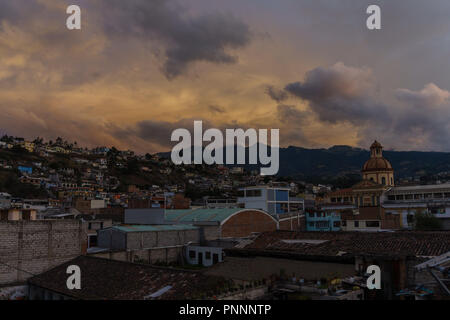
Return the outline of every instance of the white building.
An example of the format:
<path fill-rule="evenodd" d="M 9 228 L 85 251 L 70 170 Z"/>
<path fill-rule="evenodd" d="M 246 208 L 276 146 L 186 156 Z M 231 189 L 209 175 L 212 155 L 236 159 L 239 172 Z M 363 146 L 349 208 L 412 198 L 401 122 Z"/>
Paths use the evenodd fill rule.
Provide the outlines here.
<path fill-rule="evenodd" d="M 240 189 L 241 195 L 237 200 L 237 203 L 243 204 L 246 209 L 260 209 L 272 215 L 287 214 L 285 213 L 297 212 L 304 209 L 304 203 L 303 199 L 293 198 L 289 197 L 290 187 L 279 187 L 263 185 L 264 186 L 257 186 L 247 187 Z"/>
<path fill-rule="evenodd" d="M 382 200 L 382 204 L 386 211 L 393 214 L 400 214 L 401 216 L 402 226 L 406 228 L 411 226 L 413 216 L 418 212 L 430 213 L 441 220 L 444 229 L 450 229 L 450 184 L 437 184 L 433 185 L 402 186 L 389 188 L 383 195 Z"/>

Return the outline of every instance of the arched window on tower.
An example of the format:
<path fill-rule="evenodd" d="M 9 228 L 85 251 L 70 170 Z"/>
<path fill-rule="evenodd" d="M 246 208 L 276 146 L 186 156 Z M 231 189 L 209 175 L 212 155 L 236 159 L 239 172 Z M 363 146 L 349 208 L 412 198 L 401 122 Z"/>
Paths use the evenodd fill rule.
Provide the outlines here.
<path fill-rule="evenodd" d="M 385 185 L 386 185 L 386 178 L 384 177 L 382 177 L 382 184 Z"/>

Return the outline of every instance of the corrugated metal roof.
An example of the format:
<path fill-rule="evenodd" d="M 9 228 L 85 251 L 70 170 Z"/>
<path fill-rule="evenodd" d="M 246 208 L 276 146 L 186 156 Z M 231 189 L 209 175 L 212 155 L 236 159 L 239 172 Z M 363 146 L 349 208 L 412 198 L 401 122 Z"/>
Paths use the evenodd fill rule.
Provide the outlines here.
<path fill-rule="evenodd" d="M 166 210 L 166 214 L 165 216 L 166 220 L 174 222 L 221 222 L 236 213 L 243 210 L 242 208 L 198 208 L 196 209 L 172 210 Z"/>
<path fill-rule="evenodd" d="M 120 226 L 114 226 L 111 228 L 116 229 L 125 232 L 144 232 L 165 231 L 169 231 L 190 230 L 194 230 L 199 228 L 189 225 L 122 225 Z"/>

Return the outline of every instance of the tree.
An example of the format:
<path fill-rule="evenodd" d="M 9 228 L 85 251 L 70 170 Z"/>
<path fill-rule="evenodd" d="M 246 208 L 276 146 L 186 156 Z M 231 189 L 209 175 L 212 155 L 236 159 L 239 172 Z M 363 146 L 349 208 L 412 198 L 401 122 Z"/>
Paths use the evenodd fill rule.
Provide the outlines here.
<path fill-rule="evenodd" d="M 37 145 L 43 145 L 44 141 L 44 139 L 40 137 L 38 137 L 34 139 L 33 143 L 35 143 Z"/>
<path fill-rule="evenodd" d="M 415 214 L 414 221 L 414 226 L 415 230 L 441 230 L 442 228 L 442 224 L 440 220 L 433 215 L 434 214 L 428 213 L 419 212 Z"/>

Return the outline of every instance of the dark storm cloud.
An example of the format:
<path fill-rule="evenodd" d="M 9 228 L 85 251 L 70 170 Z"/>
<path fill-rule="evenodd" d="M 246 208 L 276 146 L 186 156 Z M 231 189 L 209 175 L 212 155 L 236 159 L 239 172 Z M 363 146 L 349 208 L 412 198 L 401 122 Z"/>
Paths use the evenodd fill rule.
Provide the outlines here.
<path fill-rule="evenodd" d="M 287 99 L 288 98 L 288 94 L 286 91 L 279 89 L 278 89 L 273 86 L 267 86 L 265 90 L 265 92 L 270 98 L 279 103 Z"/>
<path fill-rule="evenodd" d="M 233 15 L 219 12 L 206 15 L 194 16 L 184 13 L 185 9 L 172 0 L 132 0 L 128 1 L 118 0 L 103 0 L 102 5 L 109 8 L 105 12 L 105 26 L 110 35 L 135 36 L 144 39 L 161 41 L 164 45 L 165 59 L 163 70 L 168 79 L 180 76 L 192 63 L 202 61 L 217 63 L 233 63 L 237 62 L 237 57 L 226 50 L 242 48 L 250 42 L 250 33 L 249 26 Z"/>
<path fill-rule="evenodd" d="M 373 97 L 375 85 L 373 80 L 371 71 L 369 69 L 349 67 L 341 63 L 337 63 L 329 68 L 323 67 L 319 67 L 307 72 L 304 82 L 296 82 L 286 85 L 285 90 L 294 96 L 299 98 L 309 103 L 312 111 L 317 115 L 320 120 L 332 123 L 336 123 L 342 121 L 348 121 L 354 123 L 359 123 L 384 118 L 386 113 L 386 106 L 376 101 Z"/>
<path fill-rule="evenodd" d="M 413 143 L 420 141 L 425 141 L 428 148 L 439 150 L 447 150 L 450 146 L 450 92 L 442 89 L 436 85 L 431 83 L 426 85 L 421 91 L 415 91 L 404 89 L 398 89 L 396 92 L 396 97 L 402 104 L 395 109 L 395 125 L 394 132 L 397 137 L 401 137 L 401 140 Z"/>
<path fill-rule="evenodd" d="M 125 128 L 111 127 L 110 133 L 116 138 L 122 140 L 126 140 L 133 137 L 137 137 L 147 142 L 156 144 L 162 147 L 169 147 L 174 145 L 176 143 L 171 141 L 171 135 L 174 130 L 181 128 L 185 128 L 193 134 L 193 129 L 194 121 L 199 119 L 181 119 L 181 120 L 174 122 L 151 120 L 143 120 L 129 127 Z M 203 121 L 203 130 L 213 127 L 212 124 L 207 121 Z"/>
<path fill-rule="evenodd" d="M 434 84 L 428 84 L 421 90 L 395 89 L 395 98 L 389 103 L 376 99 L 377 86 L 370 69 L 350 67 L 339 62 L 331 67 L 319 67 L 307 72 L 304 81 L 287 84 L 284 90 L 308 103 L 309 111 L 300 111 L 295 106 L 277 105 L 277 115 L 281 122 L 286 123 L 286 130 L 291 131 L 296 128 L 300 131 L 303 124 L 312 119 L 311 114 L 315 115 L 318 121 L 323 123 L 340 124 L 350 122 L 360 140 L 361 145 L 365 145 L 375 138 L 383 141 L 388 146 L 401 149 L 416 148 L 427 150 L 447 150 L 450 146 L 450 92 L 440 88 Z"/>
<path fill-rule="evenodd" d="M 151 55 L 154 54 L 161 62 L 161 70 L 168 79 L 172 79 L 184 73 L 195 62 L 206 62 L 222 64 L 230 64 L 238 62 L 238 55 L 233 51 L 244 47 L 250 43 L 251 37 L 249 26 L 240 19 L 230 13 L 220 12 L 205 14 L 191 14 L 175 0 L 111 0 L 73 1 L 59 0 L 54 2 L 45 0 L 0 0 L 0 21 L 6 21 L 10 24 L 17 27 L 32 39 L 31 48 L 45 48 L 45 54 L 31 56 L 44 65 L 51 65 L 53 70 L 62 72 L 65 76 L 61 79 L 69 85 L 95 80 L 95 75 L 105 75 L 128 65 L 147 54 L 148 65 L 152 64 Z M 68 32 L 64 25 L 67 17 L 65 7 L 71 3 L 80 5 L 82 9 L 82 32 Z M 69 72 L 66 67 L 68 58 L 74 64 L 84 68 L 74 68 Z"/>
<path fill-rule="evenodd" d="M 157 145 L 166 149 L 176 144 L 178 142 L 172 142 L 171 139 L 172 132 L 177 129 L 186 129 L 191 133 L 191 137 L 193 140 L 193 135 L 194 121 L 202 121 L 203 134 L 207 129 L 216 128 L 224 134 L 226 129 L 235 129 L 240 128 L 245 131 L 251 127 L 250 125 L 243 123 L 239 123 L 236 121 L 220 124 L 206 120 L 189 118 L 184 118 L 174 122 L 154 120 L 143 120 L 124 128 L 110 124 L 108 130 L 113 137 L 120 140 L 132 140 L 136 137 L 143 140 L 148 143 Z"/>
<path fill-rule="evenodd" d="M 291 105 L 278 105 L 277 108 L 277 115 L 280 121 L 284 123 L 293 123 L 297 125 L 300 125 L 306 121 L 309 116 L 310 118 L 310 112 L 306 111 L 298 110 L 295 106 Z"/>
<path fill-rule="evenodd" d="M 304 127 L 307 122 L 311 120 L 311 112 L 297 109 L 294 105 L 287 105 L 281 104 L 277 106 L 276 114 L 278 119 L 282 125 L 280 129 L 281 138 L 284 143 L 288 143 L 292 145 L 303 145 L 309 141 L 304 134 Z"/>

